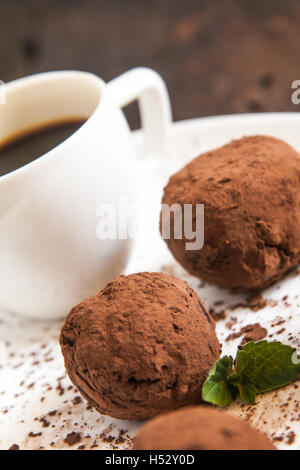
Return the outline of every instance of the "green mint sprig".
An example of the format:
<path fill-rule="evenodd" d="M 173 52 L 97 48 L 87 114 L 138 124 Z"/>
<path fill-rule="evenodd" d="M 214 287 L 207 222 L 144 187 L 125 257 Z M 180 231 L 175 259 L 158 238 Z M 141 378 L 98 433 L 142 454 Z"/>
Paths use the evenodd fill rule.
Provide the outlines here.
<path fill-rule="evenodd" d="M 286 385 L 295 381 L 300 373 L 300 361 L 295 349 L 280 342 L 269 342 L 264 340 L 257 342 L 250 342 L 243 346 L 237 353 L 235 362 L 231 356 L 225 356 L 219 359 L 211 370 L 202 390 L 202 397 L 204 401 L 223 407 L 227 407 L 239 394 L 246 404 L 254 404 L 257 394 L 269 391 Z"/>

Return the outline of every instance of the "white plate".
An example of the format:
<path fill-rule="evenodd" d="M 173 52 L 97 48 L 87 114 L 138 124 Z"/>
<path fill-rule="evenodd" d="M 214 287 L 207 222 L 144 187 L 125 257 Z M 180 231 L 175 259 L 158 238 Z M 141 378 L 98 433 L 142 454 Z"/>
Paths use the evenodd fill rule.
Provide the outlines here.
<path fill-rule="evenodd" d="M 0 369 L 0 449 L 7 449 L 14 443 L 22 449 L 56 449 L 81 447 L 98 449 L 127 448 L 130 444 L 130 438 L 140 424 L 103 417 L 93 410 L 88 409 L 86 401 L 77 398 L 78 394 L 66 376 L 57 339 L 61 324 L 57 322 L 47 323 L 16 318 L 0 312 L 0 338 L 7 343 L 7 364 Z M 229 307 L 245 300 L 245 296 L 232 296 L 225 291 L 212 286 L 199 287 L 200 281 L 187 273 L 175 262 L 158 233 L 158 217 L 162 186 L 168 176 L 198 154 L 226 143 L 232 139 L 248 135 L 263 134 L 283 138 L 300 152 L 300 115 L 295 113 L 266 114 L 227 116 L 192 120 L 173 124 L 168 154 L 163 164 L 164 170 L 163 178 L 156 175 L 143 182 L 143 202 L 148 209 L 142 220 L 142 228 L 126 273 L 144 270 L 169 272 L 187 280 L 203 299 L 209 307 L 225 310 L 226 319 L 217 322 L 217 333 L 223 345 L 223 354 L 235 354 L 241 338 L 226 343 L 225 338 L 231 333 L 226 324 L 231 317 L 236 318 L 235 331 L 249 324 L 258 323 L 267 328 L 272 340 L 277 339 L 289 345 L 300 336 L 300 278 L 295 272 L 263 293 L 268 302 L 265 308 L 255 313 L 247 308 L 239 308 L 233 311 Z M 300 382 L 279 390 L 259 396 L 256 406 L 248 407 L 239 402 L 230 407 L 229 412 L 248 420 L 261 430 L 276 439 L 275 444 L 281 449 L 300 449 Z M 80 441 L 70 447 L 64 440 L 71 431 L 80 434 Z M 142 135 L 138 132 L 135 137 L 137 146 L 141 143 Z M 222 306 L 214 307 L 214 302 L 224 301 Z M 283 320 L 283 324 L 272 326 Z"/>

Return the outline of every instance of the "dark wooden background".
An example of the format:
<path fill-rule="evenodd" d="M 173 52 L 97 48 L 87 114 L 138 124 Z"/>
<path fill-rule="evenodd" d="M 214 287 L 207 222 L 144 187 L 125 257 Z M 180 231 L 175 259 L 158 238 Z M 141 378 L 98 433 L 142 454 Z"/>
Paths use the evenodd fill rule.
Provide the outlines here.
<path fill-rule="evenodd" d="M 0 0 L 0 79 L 5 81 L 36 72 L 58 69 L 78 69 L 92 71 L 107 80 L 134 66 L 141 65 L 153 67 L 164 77 L 170 91 L 175 119 L 193 118 L 199 116 L 241 112 L 299 110 L 291 102 L 291 82 L 300 77 L 300 0 Z M 137 125 L 137 111 L 132 107 L 128 112 L 132 124 Z"/>

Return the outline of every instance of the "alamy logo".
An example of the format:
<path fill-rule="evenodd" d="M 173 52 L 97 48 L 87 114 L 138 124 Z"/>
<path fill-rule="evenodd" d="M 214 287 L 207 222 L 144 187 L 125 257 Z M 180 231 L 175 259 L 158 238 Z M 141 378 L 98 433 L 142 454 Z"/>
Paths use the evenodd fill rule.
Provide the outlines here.
<path fill-rule="evenodd" d="M 296 105 L 300 104 L 300 80 L 296 80 L 292 82 L 291 87 L 291 88 L 295 90 L 292 94 L 291 96 L 291 100 L 294 105 Z"/>
<path fill-rule="evenodd" d="M 172 238 L 176 240 L 184 240 L 186 251 L 203 249 L 204 241 L 204 204 L 174 204 L 171 206 L 163 203 L 161 211 L 161 235 L 164 240 L 168 240 Z M 144 218 L 151 211 L 151 207 L 128 204 L 126 197 L 120 197 L 116 205 L 112 204 L 100 204 L 97 209 L 96 216 L 100 218 L 96 228 L 96 232 L 98 239 L 103 240 L 128 239 L 136 239 L 143 224 L 141 214 Z"/>
<path fill-rule="evenodd" d="M 162 238 L 166 240 L 171 238 L 171 228 L 173 231 L 173 238 L 181 240 L 184 239 L 190 241 L 185 243 L 185 248 L 187 251 L 192 250 L 199 250 L 203 248 L 204 242 L 204 204 L 185 204 L 182 206 L 179 204 L 174 204 L 171 206 L 163 203 L 161 214 L 161 228 Z"/>
<path fill-rule="evenodd" d="M 6 86 L 5 81 L 4 83 L 1 79 L 0 81 L 0 105 L 2 104 L 6 104 Z"/>

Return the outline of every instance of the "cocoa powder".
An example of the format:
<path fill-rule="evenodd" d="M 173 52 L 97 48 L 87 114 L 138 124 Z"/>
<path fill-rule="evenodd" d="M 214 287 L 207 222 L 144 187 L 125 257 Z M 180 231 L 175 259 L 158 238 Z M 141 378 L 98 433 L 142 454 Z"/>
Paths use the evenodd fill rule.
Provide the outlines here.
<path fill-rule="evenodd" d="M 98 294 L 84 301 L 72 309 L 61 331 L 60 342 L 65 361 L 65 366 L 70 378 L 81 393 L 100 413 L 123 419 L 141 420 L 186 404 L 200 403 L 202 385 L 210 369 L 220 355 L 220 346 L 215 333 L 215 322 L 196 293 L 184 282 L 174 277 L 160 273 L 140 273 L 126 276 L 121 276 L 112 281 Z"/>
<path fill-rule="evenodd" d="M 170 205 L 178 204 L 183 208 L 183 204 L 204 204 L 205 208 L 204 247 L 200 250 L 185 250 L 185 243 L 190 240 L 174 238 L 173 232 L 170 239 L 165 241 L 176 259 L 192 274 L 219 286 L 238 291 L 261 289 L 282 278 L 286 272 L 296 266 L 300 261 L 300 156 L 293 148 L 281 140 L 264 136 L 252 136 L 233 141 L 222 147 L 199 156 L 171 177 L 164 191 L 163 203 Z M 195 226 L 195 213 L 192 220 Z"/>
<path fill-rule="evenodd" d="M 269 439 L 253 428 L 246 422 L 238 419 L 224 411 L 211 407 L 203 406 L 185 408 L 158 417 L 145 424 L 138 432 L 133 441 L 133 449 L 136 450 L 273 450 L 275 448 Z"/>

